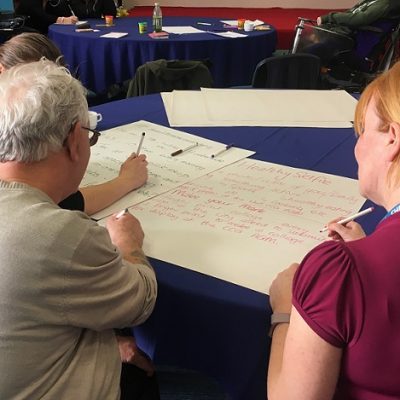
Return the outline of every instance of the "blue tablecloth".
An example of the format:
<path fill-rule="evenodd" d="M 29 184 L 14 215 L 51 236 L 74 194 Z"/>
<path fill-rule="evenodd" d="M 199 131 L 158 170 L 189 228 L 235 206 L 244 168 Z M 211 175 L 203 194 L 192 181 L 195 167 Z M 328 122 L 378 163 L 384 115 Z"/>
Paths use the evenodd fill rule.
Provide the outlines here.
<path fill-rule="evenodd" d="M 137 68 L 146 62 L 158 59 L 173 59 L 196 60 L 209 59 L 212 64 L 210 69 L 214 79 L 215 87 L 225 87 L 250 84 L 253 72 L 258 62 L 272 54 L 276 45 L 276 30 L 246 32 L 246 37 L 236 38 L 225 38 L 209 33 L 176 35 L 170 34 L 169 39 L 152 39 L 146 34 L 138 34 L 138 21 L 147 21 L 150 30 L 151 24 L 151 18 L 123 18 L 115 20 L 115 27 L 95 26 L 105 22 L 98 20 L 90 20 L 91 27 L 101 32 L 83 32 L 77 33 L 74 26 L 54 24 L 50 26 L 48 35 L 60 48 L 71 71 L 79 77 L 85 87 L 98 93 L 105 92 L 109 85 L 127 80 L 133 77 Z M 218 18 L 165 17 L 163 20 L 164 26 L 193 26 L 202 30 L 222 30 L 222 24 Z M 118 39 L 100 38 L 103 34 L 110 32 L 127 32 L 127 36 Z M 212 25 L 197 25 L 198 21 L 209 23 Z"/>
<path fill-rule="evenodd" d="M 172 364 L 205 372 L 218 380 L 232 400 L 264 400 L 266 396 L 266 376 L 269 345 L 268 333 L 270 313 L 267 296 L 245 288 L 160 261 L 153 259 L 159 285 L 159 295 L 154 313 L 144 325 L 135 329 L 136 338 L 157 364 Z M 356 139 L 352 129 L 280 128 L 250 127 L 218 127 L 206 128 L 192 127 L 179 130 L 242 147 L 256 152 L 253 158 L 276 163 L 354 178 L 358 176 L 353 151 Z M 104 116 L 98 128 L 105 129 L 143 119 L 169 127 L 161 98 L 158 94 L 110 103 L 94 108 Z M 380 209 L 359 220 L 369 233 L 385 213 Z"/>

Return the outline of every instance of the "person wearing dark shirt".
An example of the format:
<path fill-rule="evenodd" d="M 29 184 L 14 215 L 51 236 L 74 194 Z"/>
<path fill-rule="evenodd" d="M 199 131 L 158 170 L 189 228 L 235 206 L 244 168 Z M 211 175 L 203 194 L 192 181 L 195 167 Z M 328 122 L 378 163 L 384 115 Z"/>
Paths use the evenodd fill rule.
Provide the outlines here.
<path fill-rule="evenodd" d="M 84 200 L 84 210 L 88 215 L 92 215 L 113 203 L 131 191 L 140 187 L 147 181 L 148 174 L 146 156 L 142 154 L 138 156 L 132 153 L 121 166 L 118 176 L 102 184 L 89 186 L 80 189 Z M 63 61 L 62 54 L 54 43 L 45 36 L 38 33 L 23 33 L 10 39 L 0 46 L 0 73 L 18 64 L 40 60 L 39 59 L 44 56 L 49 60 L 54 61 L 63 66 Z M 78 209 L 82 209 L 79 205 Z"/>
<path fill-rule="evenodd" d="M 78 20 L 78 18 L 70 13 L 63 14 L 57 15 L 51 14 L 46 11 L 46 5 L 47 1 L 39 0 L 19 0 L 16 4 L 16 14 L 26 16 L 25 26 L 32 28 L 37 31 L 46 34 L 48 30 L 49 25 L 56 23 L 61 24 L 75 24 Z"/>
<path fill-rule="evenodd" d="M 100 18 L 105 15 L 109 15 L 116 16 L 116 8 L 114 0 L 48 0 L 46 6 L 46 12 L 56 16 L 69 15 L 67 16 L 76 15 L 79 19 L 96 18 Z"/>

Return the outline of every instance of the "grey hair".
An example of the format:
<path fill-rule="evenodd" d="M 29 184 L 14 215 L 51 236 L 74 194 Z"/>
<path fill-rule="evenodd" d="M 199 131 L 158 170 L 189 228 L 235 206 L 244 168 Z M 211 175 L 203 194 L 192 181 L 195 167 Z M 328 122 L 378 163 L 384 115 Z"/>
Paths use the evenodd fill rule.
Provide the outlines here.
<path fill-rule="evenodd" d="M 15 66 L 0 75 L 0 162 L 13 161 L 28 163 L 42 160 L 48 157 L 49 153 L 60 151 L 68 135 L 73 127 L 78 121 L 85 125 L 88 123 L 88 109 L 85 90 L 79 81 L 72 77 L 67 69 L 45 59 L 39 61 Z"/>

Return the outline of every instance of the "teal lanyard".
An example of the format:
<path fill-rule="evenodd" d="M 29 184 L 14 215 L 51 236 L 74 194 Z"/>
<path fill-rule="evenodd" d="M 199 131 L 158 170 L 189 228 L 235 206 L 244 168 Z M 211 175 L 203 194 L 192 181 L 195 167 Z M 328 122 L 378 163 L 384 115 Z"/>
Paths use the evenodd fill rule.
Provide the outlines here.
<path fill-rule="evenodd" d="M 395 206 L 389 211 L 387 213 L 383 218 L 381 221 L 381 222 L 383 221 L 392 215 L 400 211 L 400 203 Z"/>

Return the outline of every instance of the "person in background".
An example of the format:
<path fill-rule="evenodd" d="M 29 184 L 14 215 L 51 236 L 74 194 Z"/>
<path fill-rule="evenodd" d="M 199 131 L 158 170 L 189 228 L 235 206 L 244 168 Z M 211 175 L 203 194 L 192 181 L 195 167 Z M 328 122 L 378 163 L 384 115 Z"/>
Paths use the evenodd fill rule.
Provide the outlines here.
<path fill-rule="evenodd" d="M 140 187 L 146 183 L 148 176 L 146 156 L 143 154 L 137 156 L 133 154 L 122 164 L 118 177 L 103 184 L 82 188 L 77 193 L 73 194 L 61 202 L 61 206 L 65 208 L 82 210 L 91 215 L 99 211 L 113 203 L 128 193 Z M 10 39 L 0 46 L 0 73 L 18 64 L 36 61 L 43 57 L 51 61 L 64 65 L 62 54 L 56 45 L 44 35 L 37 33 L 23 33 Z"/>
<path fill-rule="evenodd" d="M 377 21 L 382 19 L 395 17 L 400 15 L 400 2 L 397 0 L 362 0 L 354 6 L 346 11 L 332 12 L 317 18 L 317 25 L 325 30 L 315 30 L 315 37 L 319 39 L 314 43 L 304 48 L 302 51 L 311 53 L 319 56 L 323 66 L 327 66 L 331 61 L 332 57 L 341 52 L 348 51 L 354 48 L 355 33 L 358 28 L 371 25 Z"/>
<path fill-rule="evenodd" d="M 128 213 L 120 217 L 112 216 L 107 220 L 107 229 L 100 226 L 85 214 L 61 209 L 57 203 L 76 191 L 89 162 L 92 133 L 87 127 L 89 120 L 84 87 L 63 68 L 48 60 L 16 65 L 0 75 L 0 209 L 3 233 L 0 240 L 1 266 L 0 294 L 2 306 L 0 312 L 0 345 L 2 352 L 0 363 L 0 398 L 85 399 L 118 399 L 121 363 L 113 328 L 136 325 L 146 320 L 153 310 L 157 293 L 157 286 L 154 272 L 142 250 L 144 235 L 138 220 Z"/>
<path fill-rule="evenodd" d="M 309 253 L 300 264 L 294 264 L 277 276 L 270 289 L 270 301 L 273 312 L 272 341 L 268 375 L 268 399 L 325 400 L 361 399 L 366 400 L 388 400 L 400 398 L 400 383 L 398 377 L 400 366 L 400 342 L 397 335 L 400 330 L 400 298 L 399 294 L 400 270 L 400 249 L 398 242 L 400 229 L 400 63 L 396 63 L 388 72 L 381 75 L 368 86 L 362 94 L 355 111 L 355 128 L 358 138 L 355 148 L 355 157 L 357 161 L 360 194 L 387 209 L 387 214 L 371 235 L 366 236 L 360 225 L 353 221 L 343 225 L 333 222 L 328 224 L 329 236 L 335 240 L 324 242 Z"/>
<path fill-rule="evenodd" d="M 362 0 L 348 10 L 339 12 L 331 12 L 317 18 L 317 25 L 331 30 L 333 29 L 339 33 L 350 34 L 356 29 L 360 27 L 369 25 L 380 19 L 395 16 L 400 12 L 400 5 L 397 0 Z"/>
<path fill-rule="evenodd" d="M 70 14 L 70 13 L 62 15 L 56 16 L 45 11 L 47 0 L 17 0 L 15 10 L 16 14 L 26 16 L 25 26 L 33 29 L 37 31 L 42 33 L 47 34 L 49 25 L 56 23 L 61 24 L 74 24 L 78 21 L 77 17 Z"/>
<path fill-rule="evenodd" d="M 146 156 L 142 154 L 137 157 L 131 155 L 122 165 L 118 177 L 101 185 L 89 186 L 81 189 L 60 202 L 59 206 L 65 209 L 84 211 L 89 215 L 101 210 L 114 202 L 127 193 L 143 185 L 147 180 L 148 174 Z M 154 367 L 148 356 L 137 346 L 130 330 L 130 327 L 123 330 L 116 330 L 116 336 L 119 346 L 121 359 L 124 363 L 121 375 L 121 386 L 122 398 L 133 399 L 140 399 L 129 394 L 145 391 L 157 392 L 154 374 Z M 43 57 L 64 67 L 62 54 L 56 45 L 44 35 L 37 33 L 21 33 L 0 46 L 0 74 L 16 65 L 37 61 Z M 158 397 L 147 397 L 153 399 Z"/>
<path fill-rule="evenodd" d="M 114 0 L 48 0 L 46 6 L 46 12 L 53 15 L 58 16 L 66 15 L 70 16 L 74 15 L 80 19 L 95 18 L 100 18 L 105 15 L 111 15 L 115 17 L 117 12 Z"/>

